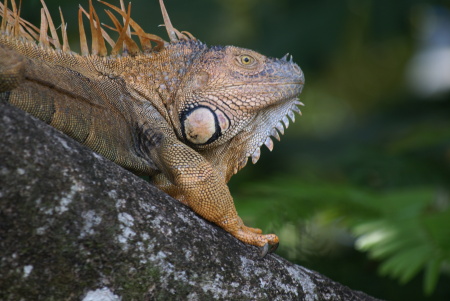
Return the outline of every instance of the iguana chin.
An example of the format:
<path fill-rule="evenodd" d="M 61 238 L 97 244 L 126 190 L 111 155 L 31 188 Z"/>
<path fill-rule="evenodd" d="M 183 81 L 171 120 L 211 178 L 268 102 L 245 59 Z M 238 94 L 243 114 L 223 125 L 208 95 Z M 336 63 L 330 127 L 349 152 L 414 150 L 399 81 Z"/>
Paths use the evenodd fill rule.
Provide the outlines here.
<path fill-rule="evenodd" d="M 186 32 L 180 32 L 172 26 L 162 1 L 160 3 L 170 42 L 143 31 L 141 27 L 130 18 L 130 5 L 125 9 L 121 0 L 121 9 L 105 2 L 99 1 L 123 17 L 123 25 L 110 10 L 106 10 L 115 27 L 111 27 L 101 24 L 90 1 L 88 12 L 80 7 L 79 16 L 81 55 L 70 51 L 63 16 L 61 12 L 62 45 L 59 40 L 54 24 L 46 6 L 42 0 L 40 29 L 19 17 L 20 10 L 13 1 L 11 10 L 7 9 L 7 0 L 0 6 L 2 18 L 0 40 L 0 99 L 20 108 L 39 118 L 112 161 L 139 174 L 149 175 L 156 186 L 187 205 L 204 218 L 215 223 L 245 243 L 261 247 L 264 255 L 278 245 L 278 237 L 273 234 L 262 234 L 261 230 L 245 226 L 237 213 L 227 185 L 230 177 L 245 166 L 249 157 L 255 164 L 260 156 L 260 148 L 264 143 L 271 151 L 273 147 L 271 136 L 279 140 L 279 135 L 289 123 L 288 116 L 294 121 L 294 112 L 300 112 L 297 106 L 303 104 L 297 100 L 304 83 L 304 75 L 299 67 L 285 56 L 281 59 L 269 58 L 251 50 L 230 46 L 208 47 Z M 93 45 L 89 51 L 82 18 L 88 16 Z M 117 31 L 120 36 L 114 42 L 105 30 L 106 26 Z M 131 39 L 132 34 L 137 35 L 141 46 Z M 104 41 L 112 45 L 109 55 Z"/>

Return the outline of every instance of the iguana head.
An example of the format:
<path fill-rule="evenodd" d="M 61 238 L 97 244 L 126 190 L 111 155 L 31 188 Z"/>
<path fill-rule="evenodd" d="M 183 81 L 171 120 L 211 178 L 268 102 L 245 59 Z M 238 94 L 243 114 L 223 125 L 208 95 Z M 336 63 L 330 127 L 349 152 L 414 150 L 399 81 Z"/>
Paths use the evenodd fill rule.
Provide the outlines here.
<path fill-rule="evenodd" d="M 299 112 L 297 105 L 302 104 L 297 100 L 304 84 L 304 74 L 297 64 L 287 60 L 287 56 L 281 59 L 270 58 L 251 50 L 231 46 L 207 48 L 198 42 L 191 42 L 183 44 L 187 47 L 203 48 L 196 57 L 190 60 L 190 65 L 179 86 L 171 112 L 174 125 L 179 123 L 178 132 L 179 137 L 195 149 L 205 151 L 214 149 L 224 144 L 228 145 L 225 149 L 240 153 L 234 158 L 238 163 L 235 172 L 247 163 L 247 159 L 250 155 L 254 164 L 258 160 L 261 146 L 265 144 L 270 150 L 274 147 L 270 136 L 279 139 L 278 131 L 285 132 L 282 123 L 287 127 L 289 123 L 287 116 L 294 120 L 294 112 Z"/>

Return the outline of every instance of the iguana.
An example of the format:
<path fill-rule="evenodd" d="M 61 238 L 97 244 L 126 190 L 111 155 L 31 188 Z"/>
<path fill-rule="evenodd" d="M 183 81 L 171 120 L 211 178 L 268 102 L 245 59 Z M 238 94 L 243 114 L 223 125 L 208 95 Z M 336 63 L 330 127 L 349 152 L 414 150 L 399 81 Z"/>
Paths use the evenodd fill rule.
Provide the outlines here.
<path fill-rule="evenodd" d="M 0 30 L 0 99 L 20 108 L 42 120 L 119 165 L 138 174 L 150 176 L 152 183 L 185 204 L 202 217 L 218 225 L 244 243 L 261 247 L 263 256 L 277 247 L 280 239 L 274 234 L 262 234 L 262 230 L 245 226 L 236 210 L 227 185 L 231 177 L 246 165 L 249 156 L 254 164 L 260 158 L 260 147 L 264 145 L 273 150 L 272 136 L 279 140 L 289 122 L 287 115 L 294 121 L 294 112 L 300 113 L 298 97 L 304 85 L 304 73 L 287 55 L 281 59 L 269 58 L 251 50 L 230 46 L 209 47 L 196 39 L 190 33 L 177 31 L 172 25 L 162 0 L 160 6 L 170 41 L 165 41 L 158 36 L 147 33 L 130 17 L 131 5 L 126 8 L 120 0 L 121 8 L 102 1 L 109 9 L 105 10 L 114 26 L 108 26 L 101 23 L 90 0 L 88 12 L 80 7 L 78 14 L 81 55 L 70 51 L 63 14 L 60 10 L 62 44 L 46 4 L 42 1 L 40 29 L 20 17 L 20 9 L 13 0 L 10 9 L 5 1 L 0 7 L 2 18 Z M 84 15 L 89 22 L 92 44 L 89 50 L 83 22 Z M 105 29 L 117 31 L 118 38 L 114 41 Z M 132 39 L 133 34 L 139 40 L 139 44 Z M 111 46 L 109 52 L 106 43 Z"/>

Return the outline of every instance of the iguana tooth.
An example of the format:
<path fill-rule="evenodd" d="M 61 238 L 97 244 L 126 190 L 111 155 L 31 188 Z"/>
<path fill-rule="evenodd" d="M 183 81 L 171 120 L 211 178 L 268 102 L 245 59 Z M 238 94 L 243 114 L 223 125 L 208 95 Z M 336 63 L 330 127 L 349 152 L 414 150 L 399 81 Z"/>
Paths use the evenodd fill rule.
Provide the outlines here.
<path fill-rule="evenodd" d="M 289 127 L 289 118 L 288 120 L 287 116 L 283 116 L 282 120 L 284 124 L 286 129 Z"/>
<path fill-rule="evenodd" d="M 268 136 L 264 143 L 267 148 L 271 151 L 273 150 L 274 145 L 272 139 L 269 137 Z"/>
<path fill-rule="evenodd" d="M 279 141 L 280 141 L 280 137 L 278 132 L 274 127 L 271 131 L 271 134 L 270 135 Z"/>
<path fill-rule="evenodd" d="M 255 164 L 256 164 L 260 157 L 261 151 L 260 153 L 260 148 L 258 147 L 252 155 L 252 163 Z"/>
<path fill-rule="evenodd" d="M 293 111 L 289 110 L 288 113 L 289 118 L 293 121 L 291 122 L 295 122 L 295 116 Z"/>
<path fill-rule="evenodd" d="M 279 122 L 276 124 L 276 128 L 283 136 L 284 132 L 284 128 L 281 122 Z"/>

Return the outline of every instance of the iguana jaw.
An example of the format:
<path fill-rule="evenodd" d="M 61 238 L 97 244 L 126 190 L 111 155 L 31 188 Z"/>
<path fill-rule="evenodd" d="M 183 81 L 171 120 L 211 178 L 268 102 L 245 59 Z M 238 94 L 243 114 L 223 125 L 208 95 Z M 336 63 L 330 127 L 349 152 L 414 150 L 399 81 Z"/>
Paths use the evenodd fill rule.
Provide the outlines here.
<path fill-rule="evenodd" d="M 275 101 L 265 107 L 258 109 L 254 117 L 249 124 L 251 126 L 245 128 L 235 139 L 245 146 L 245 151 L 241 153 L 234 167 L 230 166 L 232 174 L 235 174 L 246 165 L 250 156 L 252 164 L 256 164 L 260 157 L 261 153 L 260 146 L 265 145 L 271 152 L 274 148 L 273 137 L 280 142 L 280 133 L 282 136 L 289 125 L 289 118 L 293 123 L 295 120 L 295 113 L 301 114 L 299 107 L 305 105 L 297 99 L 302 91 L 305 82 L 305 78 L 303 73 L 299 66 L 292 62 L 292 55 L 288 62 L 287 55 L 281 59 L 272 59 L 276 64 L 281 65 L 280 72 L 277 73 L 283 80 L 263 84 L 266 90 L 272 86 L 279 91 L 272 91 L 273 95 L 282 94 L 281 98 L 274 97 Z"/>
<path fill-rule="evenodd" d="M 288 128 L 290 121 L 295 122 L 295 113 L 301 114 L 300 110 L 297 106 L 303 106 L 303 103 L 298 100 L 297 96 L 279 103 L 273 106 L 268 110 L 262 111 L 254 117 L 251 123 L 252 126 L 247 128 L 240 133 L 236 138 L 245 147 L 243 152 L 239 156 L 235 165 L 229 167 L 232 174 L 236 173 L 248 164 L 248 159 L 251 158 L 252 163 L 256 164 L 260 157 L 261 153 L 261 148 L 264 144 L 271 152 L 274 148 L 273 137 L 280 142 L 280 133 L 282 136 L 287 128 Z"/>

